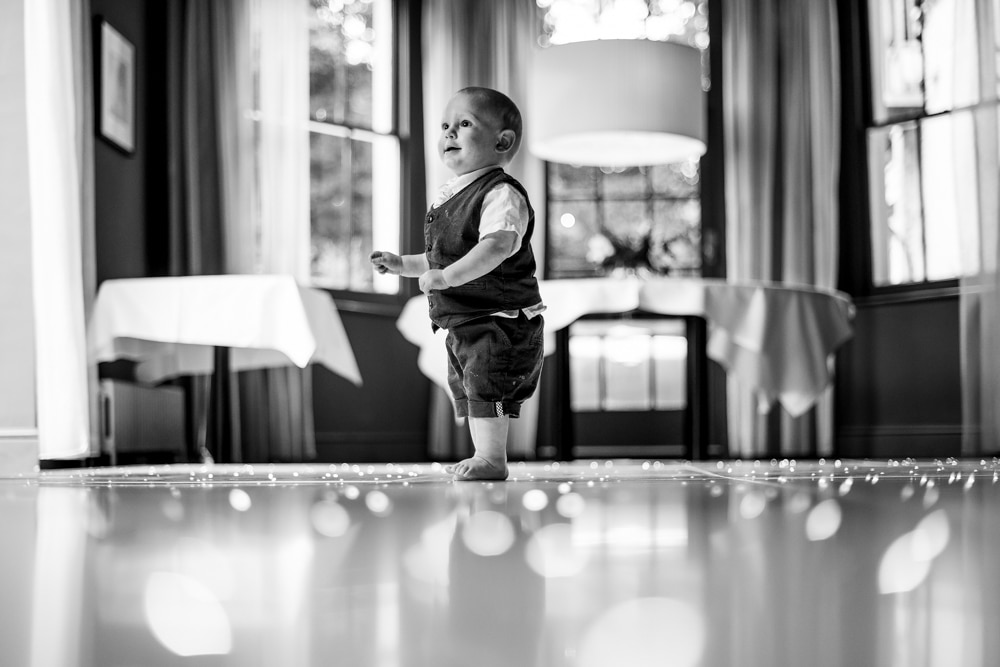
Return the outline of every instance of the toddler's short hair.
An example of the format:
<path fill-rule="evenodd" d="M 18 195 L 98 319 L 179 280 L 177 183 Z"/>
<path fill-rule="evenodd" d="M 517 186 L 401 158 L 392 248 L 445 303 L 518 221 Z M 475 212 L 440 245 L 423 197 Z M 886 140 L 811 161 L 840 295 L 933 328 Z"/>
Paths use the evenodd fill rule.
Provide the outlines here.
<path fill-rule="evenodd" d="M 517 106 L 508 96 L 494 89 L 476 86 L 470 86 L 457 91 L 472 98 L 477 106 L 488 110 L 492 117 L 499 125 L 501 130 L 509 129 L 515 133 L 515 140 L 508 155 L 511 160 L 518 152 L 522 137 L 522 116 Z"/>

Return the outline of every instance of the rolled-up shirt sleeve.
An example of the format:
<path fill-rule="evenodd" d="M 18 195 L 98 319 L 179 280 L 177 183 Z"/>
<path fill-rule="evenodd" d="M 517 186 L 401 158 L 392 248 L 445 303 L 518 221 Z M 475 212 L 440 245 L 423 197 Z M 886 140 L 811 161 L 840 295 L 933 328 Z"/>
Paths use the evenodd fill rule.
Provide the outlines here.
<path fill-rule="evenodd" d="M 487 193 L 482 206 L 479 230 L 479 239 L 499 231 L 514 231 L 517 235 L 516 242 L 512 245 L 511 256 L 520 249 L 522 239 L 526 231 L 528 222 L 528 209 L 526 200 L 514 187 L 508 184 L 500 184 Z"/>

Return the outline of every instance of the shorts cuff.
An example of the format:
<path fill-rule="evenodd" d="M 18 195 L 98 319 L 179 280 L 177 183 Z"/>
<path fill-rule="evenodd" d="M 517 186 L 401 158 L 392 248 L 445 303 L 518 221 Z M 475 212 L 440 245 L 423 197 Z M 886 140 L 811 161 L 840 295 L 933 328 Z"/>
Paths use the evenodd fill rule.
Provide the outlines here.
<path fill-rule="evenodd" d="M 456 418 L 463 418 L 469 416 L 469 405 L 467 399 L 463 398 L 464 399 L 457 399 L 453 400 L 454 411 Z"/>
<path fill-rule="evenodd" d="M 468 401 L 467 410 L 467 415 L 476 418 L 495 418 L 502 417 L 519 418 L 521 404 L 519 402 L 501 401 Z"/>

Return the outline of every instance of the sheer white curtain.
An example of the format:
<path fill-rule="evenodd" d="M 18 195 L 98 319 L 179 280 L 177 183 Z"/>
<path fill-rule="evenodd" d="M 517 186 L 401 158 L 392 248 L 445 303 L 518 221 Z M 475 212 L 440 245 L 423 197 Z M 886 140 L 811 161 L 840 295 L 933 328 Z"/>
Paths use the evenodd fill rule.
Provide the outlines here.
<path fill-rule="evenodd" d="M 442 165 L 437 152 L 437 142 L 443 110 L 451 96 L 461 88 L 474 85 L 497 89 L 512 99 L 525 115 L 527 106 L 528 76 L 538 31 L 534 3 L 521 0 L 424 0 L 422 21 L 424 38 L 423 67 L 425 162 L 427 178 L 427 201 L 433 201 L 439 188 L 451 175 Z M 524 185 L 535 209 L 535 229 L 532 243 L 540 277 L 543 266 L 545 225 L 543 164 L 528 153 L 525 143 L 506 170 Z M 454 438 L 447 434 L 453 423 L 450 400 L 436 387 L 432 403 L 430 436 L 432 455 L 445 458 L 465 456 L 468 443 L 456 444 Z M 532 456 L 534 451 L 538 400 L 537 395 L 522 407 L 521 418 L 512 421 L 508 451 L 513 456 Z"/>
<path fill-rule="evenodd" d="M 728 0 L 723 10 L 724 94 L 724 118 L 727 228 L 727 277 L 732 280 L 762 280 L 835 289 L 838 257 L 839 91 L 838 27 L 834 0 Z M 751 390 L 730 379 L 728 389 L 730 454 L 747 457 L 778 451 L 785 455 L 827 454 L 832 448 L 832 397 L 828 394 L 817 406 L 815 413 L 794 419 L 782 411 L 778 429 L 768 413 L 771 406 L 762 404 Z"/>
<path fill-rule="evenodd" d="M 219 119 L 222 160 L 226 271 L 230 273 L 290 273 L 303 283 L 309 280 L 310 224 L 309 213 L 309 136 L 307 130 L 309 85 L 308 4 L 302 3 L 293 10 L 284 0 L 232 0 L 222 3 L 216 17 L 215 31 L 218 49 Z M 254 76 L 259 90 L 254 91 Z"/>
<path fill-rule="evenodd" d="M 217 48 L 218 113 L 225 268 L 227 273 L 288 274 L 306 285 L 310 271 L 309 138 L 307 129 L 309 89 L 308 2 L 291 6 L 283 0 L 227 0 L 215 6 L 213 33 Z M 316 454 L 310 370 L 291 367 L 243 373 L 240 380 L 241 436 L 244 452 L 252 457 L 285 460 L 304 460 Z"/>
<path fill-rule="evenodd" d="M 85 190 L 89 182 L 82 164 L 88 152 L 89 131 L 83 109 L 89 103 L 79 59 L 90 55 L 82 46 L 80 35 L 89 34 L 89 17 L 81 13 L 79 3 L 68 0 L 35 0 L 24 3 L 25 19 L 30 197 L 31 201 L 37 376 L 36 393 L 40 459 L 83 458 L 91 453 L 91 408 L 89 396 L 94 371 L 88 368 L 84 308 L 84 237 L 92 249 L 92 226 L 87 235 L 83 234 Z"/>

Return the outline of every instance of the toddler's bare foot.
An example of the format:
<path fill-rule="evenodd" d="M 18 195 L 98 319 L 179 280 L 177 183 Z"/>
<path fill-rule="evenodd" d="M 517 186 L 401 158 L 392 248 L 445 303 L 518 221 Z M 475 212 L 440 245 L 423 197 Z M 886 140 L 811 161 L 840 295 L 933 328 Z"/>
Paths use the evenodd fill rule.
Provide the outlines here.
<path fill-rule="evenodd" d="M 453 465 L 445 466 L 446 472 L 453 473 L 455 481 L 490 480 L 506 480 L 509 474 L 505 461 L 493 462 L 481 456 L 475 455 Z"/>

